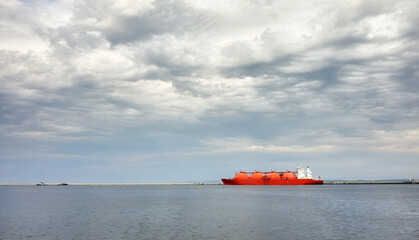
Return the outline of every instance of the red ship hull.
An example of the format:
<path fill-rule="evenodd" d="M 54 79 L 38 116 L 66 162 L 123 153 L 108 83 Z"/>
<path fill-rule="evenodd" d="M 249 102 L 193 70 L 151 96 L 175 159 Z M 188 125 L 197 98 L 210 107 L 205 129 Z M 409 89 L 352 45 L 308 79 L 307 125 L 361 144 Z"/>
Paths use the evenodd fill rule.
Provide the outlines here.
<path fill-rule="evenodd" d="M 264 178 L 260 179 L 222 179 L 224 185 L 306 185 L 323 184 L 323 180 L 303 179 L 277 179 Z"/>

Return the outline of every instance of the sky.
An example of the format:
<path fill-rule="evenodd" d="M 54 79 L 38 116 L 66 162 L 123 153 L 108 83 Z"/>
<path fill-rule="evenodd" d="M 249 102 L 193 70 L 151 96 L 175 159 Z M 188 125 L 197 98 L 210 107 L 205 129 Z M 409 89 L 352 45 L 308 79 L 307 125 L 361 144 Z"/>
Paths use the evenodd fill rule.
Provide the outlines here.
<path fill-rule="evenodd" d="M 314 175 L 329 179 L 394 179 L 419 177 L 419 15 L 419 2 L 414 0 L 363 1 L 324 0 L 318 1 L 248 1 L 238 0 L 134 1 L 101 1 L 55 0 L 35 1 L 0 0 L 0 183 L 73 182 L 122 182 L 185 182 L 216 181 L 234 176 L 235 171 L 244 170 L 276 171 L 294 170 L 298 166 L 309 166 Z"/>

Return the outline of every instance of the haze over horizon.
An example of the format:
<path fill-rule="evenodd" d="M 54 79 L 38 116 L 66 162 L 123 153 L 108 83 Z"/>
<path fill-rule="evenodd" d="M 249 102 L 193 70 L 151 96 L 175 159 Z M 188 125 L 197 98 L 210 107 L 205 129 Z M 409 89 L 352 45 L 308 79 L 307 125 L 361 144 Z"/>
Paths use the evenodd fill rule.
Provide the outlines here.
<path fill-rule="evenodd" d="M 230 177 L 238 170 L 293 170 L 300 165 L 310 167 L 314 175 L 329 179 L 395 179 L 419 177 L 419 28 L 419 2 L 414 0 L 382 1 L 218 1 L 88 1 L 80 0 L 34 1 L 0 0 L 0 183 L 65 182 L 181 182 L 207 181 Z"/>

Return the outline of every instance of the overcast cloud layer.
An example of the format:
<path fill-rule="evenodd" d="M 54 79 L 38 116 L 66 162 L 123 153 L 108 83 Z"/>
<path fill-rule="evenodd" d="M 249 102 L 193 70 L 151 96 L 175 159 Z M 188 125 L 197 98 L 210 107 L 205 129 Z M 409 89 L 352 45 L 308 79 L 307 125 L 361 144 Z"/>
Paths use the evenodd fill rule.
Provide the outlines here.
<path fill-rule="evenodd" d="M 232 177 L 235 170 L 292 170 L 299 165 L 310 165 L 314 173 L 328 179 L 381 179 L 419 177 L 419 27 L 419 1 L 238 1 L 28 1 L 0 0 L 0 182 L 172 182 L 218 180 L 222 177 Z"/>

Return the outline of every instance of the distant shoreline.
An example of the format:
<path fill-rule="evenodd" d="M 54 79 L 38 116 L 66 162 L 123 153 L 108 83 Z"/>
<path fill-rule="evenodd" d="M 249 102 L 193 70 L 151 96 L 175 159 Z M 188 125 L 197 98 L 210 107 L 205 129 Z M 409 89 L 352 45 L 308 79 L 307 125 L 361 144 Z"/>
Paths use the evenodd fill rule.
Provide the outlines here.
<path fill-rule="evenodd" d="M 221 183 L 68 183 L 69 186 L 149 186 L 168 185 L 218 185 L 222 185 L 223 183 L 219 182 Z M 37 184 L 31 183 L 0 183 L 0 186 L 37 186 Z M 61 183 L 44 183 L 46 184 L 42 186 L 63 186 L 59 184 Z"/>
<path fill-rule="evenodd" d="M 200 183 L 195 183 L 68 183 L 69 186 L 170 186 L 183 185 L 181 186 L 190 185 L 223 185 L 223 182 L 215 183 Z M 324 185 L 343 185 L 364 184 L 419 184 L 419 180 L 361 180 L 356 181 L 324 181 Z M 37 186 L 37 183 L 0 183 L 0 186 Z M 60 186 L 65 187 L 57 183 L 47 183 L 43 186 Z"/>

